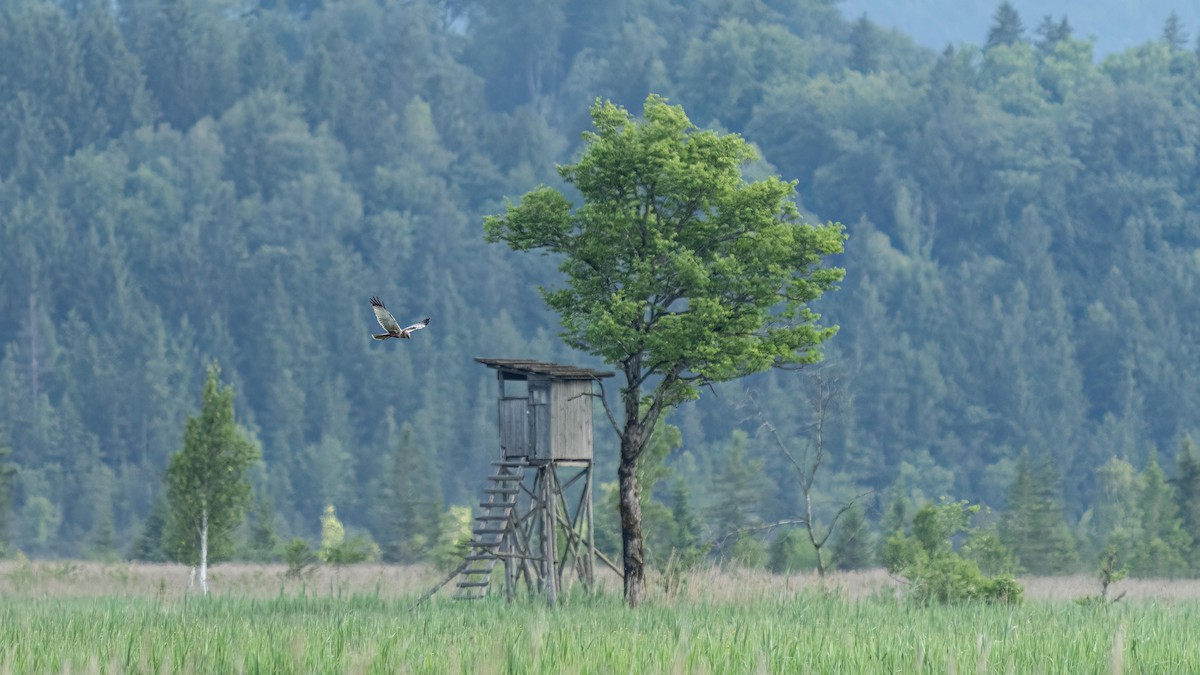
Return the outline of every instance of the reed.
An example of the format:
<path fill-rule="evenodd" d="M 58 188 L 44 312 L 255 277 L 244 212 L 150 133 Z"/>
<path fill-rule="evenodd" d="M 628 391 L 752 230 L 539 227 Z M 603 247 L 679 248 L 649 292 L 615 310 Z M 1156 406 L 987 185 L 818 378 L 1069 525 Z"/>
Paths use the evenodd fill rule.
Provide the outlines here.
<path fill-rule="evenodd" d="M 692 580 L 687 595 L 658 596 L 634 611 L 624 607 L 617 593 L 570 593 L 564 606 L 549 610 L 535 597 L 507 605 L 497 597 L 469 603 L 439 596 L 413 610 L 412 601 L 433 571 L 399 573 L 379 567 L 345 570 L 295 586 L 262 569 L 252 593 L 250 569 L 239 587 L 229 575 L 208 598 L 135 586 L 148 570 L 81 566 L 73 568 L 0 567 L 4 587 L 23 586 L 0 605 L 0 673 L 121 673 L 125 672 L 222 673 L 611 673 L 615 672 L 696 673 L 763 672 L 895 673 L 994 672 L 1200 672 L 1200 650 L 1195 650 L 1194 631 L 1200 623 L 1200 600 L 1145 598 L 1105 604 L 1034 598 L 1017 607 L 982 605 L 917 608 L 900 601 L 893 589 L 854 594 L 831 580 L 825 584 L 713 573 Z M 403 593 L 380 584 L 381 579 L 412 581 Z M 174 569 L 160 578 L 186 583 L 186 570 Z M 93 590 L 75 595 L 66 591 L 72 582 Z"/>

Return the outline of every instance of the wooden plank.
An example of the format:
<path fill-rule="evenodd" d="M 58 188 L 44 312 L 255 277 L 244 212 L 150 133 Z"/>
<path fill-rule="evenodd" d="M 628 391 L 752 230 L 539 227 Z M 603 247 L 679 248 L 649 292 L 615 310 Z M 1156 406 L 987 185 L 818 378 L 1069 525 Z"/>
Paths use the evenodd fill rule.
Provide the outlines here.
<path fill-rule="evenodd" d="M 547 461 L 551 459 L 551 431 L 552 419 L 550 404 L 551 393 L 553 386 L 551 382 L 543 380 L 531 380 L 529 384 L 530 392 L 528 415 L 528 438 L 530 451 L 529 456 L 532 460 Z"/>
<path fill-rule="evenodd" d="M 525 458 L 529 455 L 527 405 L 527 398 L 504 398 L 499 401 L 499 427 L 502 456 L 506 458 Z"/>
<path fill-rule="evenodd" d="M 551 458 L 555 460 L 591 460 L 593 456 L 592 413 L 592 382 L 584 380 L 556 381 L 551 390 L 550 414 L 552 422 L 551 435 Z"/>

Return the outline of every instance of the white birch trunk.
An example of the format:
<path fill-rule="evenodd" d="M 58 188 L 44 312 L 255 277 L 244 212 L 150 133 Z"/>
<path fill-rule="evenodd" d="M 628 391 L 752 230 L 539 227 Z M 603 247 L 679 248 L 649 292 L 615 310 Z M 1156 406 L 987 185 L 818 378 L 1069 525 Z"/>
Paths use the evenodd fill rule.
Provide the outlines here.
<path fill-rule="evenodd" d="M 202 595 L 206 596 L 208 592 L 207 581 L 208 528 L 208 513 L 207 506 L 203 505 L 201 512 L 200 547 L 199 582 Z"/>

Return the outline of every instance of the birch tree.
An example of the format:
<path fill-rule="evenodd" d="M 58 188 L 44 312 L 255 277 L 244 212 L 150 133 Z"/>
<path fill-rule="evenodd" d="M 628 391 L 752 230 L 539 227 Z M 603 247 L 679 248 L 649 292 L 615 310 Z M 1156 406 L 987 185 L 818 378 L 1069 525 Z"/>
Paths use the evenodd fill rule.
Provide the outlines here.
<path fill-rule="evenodd" d="M 166 476 L 166 491 L 170 514 L 169 533 L 170 548 L 176 560 L 193 565 L 193 573 L 198 570 L 201 593 L 207 594 L 207 568 L 209 563 L 226 558 L 233 550 L 232 532 L 244 517 L 251 495 L 250 485 L 245 475 L 247 469 L 259 456 L 259 449 L 240 432 L 234 420 L 232 388 L 220 386 L 220 370 L 215 363 L 208 368 L 199 416 L 189 416 L 186 425 L 183 448 L 171 457 Z"/>

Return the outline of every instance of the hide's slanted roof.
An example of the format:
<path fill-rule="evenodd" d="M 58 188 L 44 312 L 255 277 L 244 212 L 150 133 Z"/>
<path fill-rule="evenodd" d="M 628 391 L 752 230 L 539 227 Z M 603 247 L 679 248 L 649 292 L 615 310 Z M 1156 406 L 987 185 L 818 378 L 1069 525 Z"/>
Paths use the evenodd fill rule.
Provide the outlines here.
<path fill-rule="evenodd" d="M 511 374 L 518 377 L 532 375 L 549 377 L 555 379 L 590 380 L 612 377 L 615 373 L 611 371 L 601 371 L 585 368 L 554 363 L 520 359 L 504 359 L 475 357 L 475 361 L 503 372 L 507 376 Z"/>

